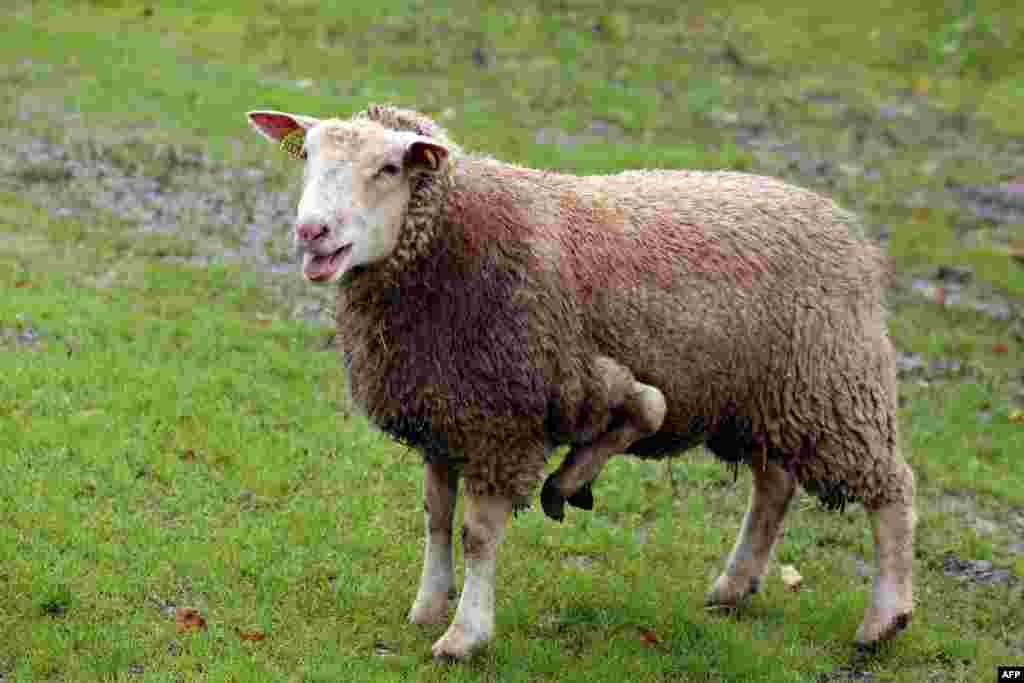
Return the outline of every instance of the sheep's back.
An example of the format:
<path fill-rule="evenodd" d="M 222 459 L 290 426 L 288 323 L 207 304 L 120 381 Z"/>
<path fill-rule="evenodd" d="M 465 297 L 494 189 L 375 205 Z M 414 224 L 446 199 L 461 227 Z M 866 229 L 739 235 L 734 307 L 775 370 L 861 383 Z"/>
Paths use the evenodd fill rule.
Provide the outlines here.
<path fill-rule="evenodd" d="M 630 172 L 612 176 L 571 179 L 563 202 L 564 212 L 559 232 L 570 287 L 586 320 L 586 332 L 598 352 L 625 362 L 640 381 L 658 386 L 667 395 L 669 411 L 660 439 L 685 446 L 721 429 L 747 431 L 750 440 L 790 447 L 799 434 L 828 422 L 838 396 L 847 394 L 849 382 L 870 384 L 876 404 L 890 401 L 891 353 L 885 331 L 881 297 L 884 263 L 879 249 L 864 237 L 854 217 L 825 198 L 770 178 L 732 173 L 666 172 Z"/>

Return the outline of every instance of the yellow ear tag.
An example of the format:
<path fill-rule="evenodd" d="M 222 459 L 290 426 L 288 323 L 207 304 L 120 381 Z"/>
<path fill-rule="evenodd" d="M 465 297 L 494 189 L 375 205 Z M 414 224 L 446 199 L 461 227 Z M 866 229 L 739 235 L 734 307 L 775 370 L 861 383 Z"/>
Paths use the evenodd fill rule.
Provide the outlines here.
<path fill-rule="evenodd" d="M 437 169 L 439 164 L 435 154 L 433 151 L 427 148 L 423 148 L 423 153 L 426 158 L 431 169 Z"/>
<path fill-rule="evenodd" d="M 304 158 L 305 154 L 303 149 L 303 145 L 306 132 L 304 128 L 299 127 L 292 131 L 281 140 L 280 145 L 281 149 L 294 158 L 300 160 Z"/>

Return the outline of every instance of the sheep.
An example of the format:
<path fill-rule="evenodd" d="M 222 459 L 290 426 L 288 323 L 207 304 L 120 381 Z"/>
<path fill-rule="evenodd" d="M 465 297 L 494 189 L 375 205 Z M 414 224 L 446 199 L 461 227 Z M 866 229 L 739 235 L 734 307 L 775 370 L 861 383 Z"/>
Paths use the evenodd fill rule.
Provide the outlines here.
<path fill-rule="evenodd" d="M 724 570 L 708 592 L 706 603 L 730 608 L 757 591 L 797 483 L 832 506 L 860 501 L 871 513 L 878 571 L 856 642 L 869 646 L 902 631 L 912 617 L 913 473 L 897 451 L 895 363 L 885 324 L 882 297 L 886 266 L 880 249 L 863 235 L 854 217 L 825 198 L 774 179 L 732 172 L 626 171 L 615 175 L 580 177 L 526 168 L 464 152 L 437 123 L 419 112 L 375 104 L 345 121 L 263 110 L 247 114 L 254 129 L 304 161 L 304 184 L 293 233 L 307 281 L 337 286 L 337 338 L 348 373 L 350 396 L 375 426 L 422 453 L 424 465 L 425 550 L 421 580 L 408 617 L 415 624 L 446 624 L 449 592 L 453 591 L 452 526 L 459 479 L 464 482 L 466 501 L 462 533 L 466 576 L 454 618 L 431 650 L 436 658 L 465 658 L 493 638 L 496 556 L 507 522 L 535 493 L 551 451 L 568 444 L 572 452 L 545 485 L 545 510 L 557 516 L 563 498 L 587 506 L 590 483 L 613 453 L 661 459 L 702 443 L 726 463 L 747 463 L 754 486 L 741 530 Z"/>

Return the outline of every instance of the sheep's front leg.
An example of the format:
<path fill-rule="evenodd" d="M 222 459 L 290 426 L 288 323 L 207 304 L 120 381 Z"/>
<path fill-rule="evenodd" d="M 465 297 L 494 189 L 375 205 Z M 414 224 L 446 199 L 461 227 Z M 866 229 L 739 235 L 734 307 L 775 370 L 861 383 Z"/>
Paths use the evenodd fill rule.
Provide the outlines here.
<path fill-rule="evenodd" d="M 513 508 L 512 498 L 492 496 L 474 496 L 467 493 L 462 535 L 465 561 L 465 579 L 455 618 L 445 633 L 433 646 L 433 654 L 435 658 L 463 659 L 492 638 L 495 624 L 495 582 L 497 549 L 503 536 L 505 526 Z"/>
<path fill-rule="evenodd" d="M 636 441 L 657 432 L 663 423 L 666 411 L 666 403 L 663 393 L 655 387 L 634 381 L 623 403 L 616 410 L 616 427 L 602 434 L 590 443 L 573 449 L 557 470 L 548 477 L 541 491 L 541 501 L 545 514 L 550 518 L 561 521 L 564 517 L 564 505 L 567 500 L 576 506 L 588 509 L 592 506 L 592 498 L 589 487 L 612 456 L 623 452 Z"/>
<path fill-rule="evenodd" d="M 447 620 L 449 595 L 454 593 L 454 583 L 452 557 L 452 526 L 458 487 L 458 472 L 446 463 L 426 462 L 424 468 L 425 549 L 423 568 L 417 596 L 408 616 L 409 621 L 415 624 L 443 624 Z"/>

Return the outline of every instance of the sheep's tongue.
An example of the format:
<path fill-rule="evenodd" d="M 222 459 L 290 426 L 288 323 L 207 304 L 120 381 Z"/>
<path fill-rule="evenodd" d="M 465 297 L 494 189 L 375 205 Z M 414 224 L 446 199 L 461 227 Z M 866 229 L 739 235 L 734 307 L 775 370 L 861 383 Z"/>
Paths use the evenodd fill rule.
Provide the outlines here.
<path fill-rule="evenodd" d="M 326 256 L 312 255 L 306 258 L 303 269 L 303 273 L 306 278 L 310 280 L 317 280 L 329 278 L 337 269 L 340 258 L 342 252 L 340 251 Z"/>

